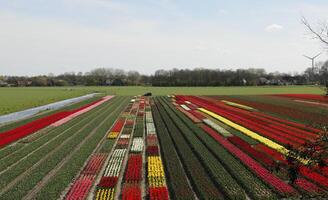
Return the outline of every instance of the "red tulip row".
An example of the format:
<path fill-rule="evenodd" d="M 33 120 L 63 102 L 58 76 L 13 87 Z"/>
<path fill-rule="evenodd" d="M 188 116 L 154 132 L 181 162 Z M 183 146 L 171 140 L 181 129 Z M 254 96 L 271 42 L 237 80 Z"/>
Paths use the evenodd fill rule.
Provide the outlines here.
<path fill-rule="evenodd" d="M 129 138 L 119 138 L 117 141 L 116 147 L 119 148 L 127 148 L 130 140 Z"/>
<path fill-rule="evenodd" d="M 159 151 L 158 146 L 147 146 L 147 150 L 146 151 L 148 156 L 158 156 L 159 155 Z"/>
<path fill-rule="evenodd" d="M 158 144 L 158 142 L 156 134 L 151 134 L 146 136 L 148 137 L 146 138 L 147 140 L 147 146 L 157 146 Z"/>
<path fill-rule="evenodd" d="M 271 159 L 265 154 L 261 152 L 260 152 L 255 149 L 248 143 L 236 136 L 231 136 L 233 137 L 228 137 L 228 140 L 237 146 L 237 147 L 253 157 L 254 158 L 259 161 L 265 165 L 269 167 L 271 167 L 274 165 L 274 161 Z"/>
<path fill-rule="evenodd" d="M 328 98 L 327 96 L 311 94 L 279 94 L 277 95 L 273 95 L 275 96 L 291 98 L 301 99 L 308 100 L 318 101 L 328 103 Z"/>
<path fill-rule="evenodd" d="M 143 199 L 141 197 L 141 190 L 139 186 L 140 185 L 124 185 L 122 192 L 122 200 L 139 200 Z"/>
<path fill-rule="evenodd" d="M 105 154 L 94 154 L 89 160 L 86 166 L 85 166 L 77 180 L 74 182 L 70 189 L 65 198 L 68 199 L 85 199 L 93 183 L 96 174 L 98 173 L 102 166 L 105 160 L 106 156 Z"/>
<path fill-rule="evenodd" d="M 170 199 L 168 197 L 168 192 L 167 187 L 154 187 L 149 189 L 149 195 L 151 200 L 166 200 Z"/>
<path fill-rule="evenodd" d="M 142 177 L 142 155 L 140 154 L 131 154 L 128 160 L 126 172 L 125 177 L 125 181 L 128 182 L 137 182 L 141 181 Z"/>
<path fill-rule="evenodd" d="M 91 187 L 95 178 L 95 175 L 82 175 L 76 180 L 71 188 L 65 198 L 67 200 L 86 199 L 86 198 Z"/>
<path fill-rule="evenodd" d="M 319 193 L 323 192 L 323 190 L 314 184 L 310 182 L 303 178 L 298 178 L 295 182 L 295 184 L 304 190 L 311 193 Z"/>
<path fill-rule="evenodd" d="M 302 166 L 301 168 L 300 166 L 300 173 L 304 176 L 325 187 L 328 188 L 328 178 L 311 170 L 307 167 L 306 166 Z"/>
<path fill-rule="evenodd" d="M 110 177 L 103 176 L 102 178 L 101 176 L 101 179 L 97 186 L 100 187 L 108 188 L 112 188 L 115 187 L 118 181 L 118 177 L 114 176 Z"/>
<path fill-rule="evenodd" d="M 207 131 L 207 129 L 204 129 L 208 134 L 212 136 L 215 140 L 223 146 L 232 154 L 236 157 L 239 158 L 241 162 L 249 168 L 258 176 L 265 182 L 270 185 L 274 188 L 279 192 L 283 194 L 288 196 L 289 195 L 295 194 L 296 192 L 292 187 L 274 175 L 269 171 L 263 167 L 257 162 L 250 157 L 227 140 L 222 136 L 216 133 Z"/>
<path fill-rule="evenodd" d="M 195 97 L 191 97 L 192 101 L 193 102 L 216 113 L 219 113 L 220 115 L 229 119 L 240 125 L 244 126 L 260 134 L 276 141 L 282 144 L 291 144 L 296 146 L 300 145 L 306 141 L 304 140 L 289 134 L 290 130 L 286 129 L 282 132 L 282 128 L 277 128 L 276 124 L 270 124 L 258 118 L 253 117 L 252 114 L 246 115 L 245 111 L 237 113 L 237 111 L 233 110 L 237 108 L 232 108 L 229 111 L 226 107 L 212 104 L 208 101 Z"/>
<path fill-rule="evenodd" d="M 275 150 L 270 148 L 265 145 L 262 144 L 258 144 L 254 147 L 258 150 L 273 158 L 275 160 L 283 162 L 286 162 L 283 155 Z"/>
<path fill-rule="evenodd" d="M 0 148 L 10 143 L 22 138 L 39 130 L 71 114 L 72 112 L 70 111 L 66 111 L 68 112 L 60 112 L 38 119 L 26 124 L 11 130 L 4 132 L 0 133 Z"/>
<path fill-rule="evenodd" d="M 125 121 L 126 120 L 122 118 L 122 119 L 117 120 L 117 121 L 110 131 L 111 132 L 121 132 L 122 129 L 124 125 Z"/>

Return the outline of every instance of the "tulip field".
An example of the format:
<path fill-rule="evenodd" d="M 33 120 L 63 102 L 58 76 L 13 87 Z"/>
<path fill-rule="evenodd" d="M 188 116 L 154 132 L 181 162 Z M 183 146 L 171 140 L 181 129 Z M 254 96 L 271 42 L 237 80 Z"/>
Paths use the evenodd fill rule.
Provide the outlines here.
<path fill-rule="evenodd" d="M 307 142 L 314 142 L 324 130 L 318 125 L 328 124 L 328 98 L 320 95 L 298 94 L 276 94 L 272 95 L 226 95 L 208 96 L 174 95 L 150 97 L 140 96 L 97 96 L 36 117 L 0 126 L 0 200 L 25 199 L 112 200 L 116 199 L 129 200 L 148 200 L 239 199 L 328 199 L 328 169 L 327 165 L 310 167 L 306 159 L 296 158 L 301 165 L 297 179 L 293 183 L 289 181 L 286 156 L 290 151 L 288 147 L 298 148 Z"/>

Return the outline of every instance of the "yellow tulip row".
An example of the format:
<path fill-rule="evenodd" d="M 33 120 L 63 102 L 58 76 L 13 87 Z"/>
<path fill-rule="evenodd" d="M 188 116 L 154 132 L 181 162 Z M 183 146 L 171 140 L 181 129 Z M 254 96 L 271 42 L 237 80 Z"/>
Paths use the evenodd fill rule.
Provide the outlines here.
<path fill-rule="evenodd" d="M 211 116 L 216 119 L 233 128 L 258 141 L 284 154 L 289 151 L 283 146 L 279 144 L 256 133 L 250 130 L 231 121 L 215 113 L 210 111 L 203 108 L 199 108 L 197 109 Z"/>
<path fill-rule="evenodd" d="M 224 100 L 222 100 L 222 102 L 233 107 L 242 108 L 240 109 L 249 110 L 257 110 L 253 108 L 248 106 L 232 102 Z"/>
<path fill-rule="evenodd" d="M 165 175 L 161 158 L 159 157 L 161 156 L 149 156 L 148 159 L 148 178 L 149 186 L 152 187 L 162 187 L 166 185 L 165 180 Z"/>
<path fill-rule="evenodd" d="M 116 139 L 118 137 L 119 133 L 120 132 L 109 132 L 107 136 L 108 139 Z"/>
<path fill-rule="evenodd" d="M 276 150 L 281 153 L 285 155 L 290 151 L 283 146 L 275 142 L 256 133 L 250 130 L 231 121 L 217 114 L 203 108 L 199 108 L 197 109 L 211 116 L 216 119 L 233 128 L 256 140 L 269 147 Z M 295 158 L 297 159 L 304 164 L 306 164 L 310 161 L 299 158 Z"/>
<path fill-rule="evenodd" d="M 114 200 L 115 193 L 115 189 L 111 188 L 113 189 L 98 189 L 96 196 L 96 200 Z"/>

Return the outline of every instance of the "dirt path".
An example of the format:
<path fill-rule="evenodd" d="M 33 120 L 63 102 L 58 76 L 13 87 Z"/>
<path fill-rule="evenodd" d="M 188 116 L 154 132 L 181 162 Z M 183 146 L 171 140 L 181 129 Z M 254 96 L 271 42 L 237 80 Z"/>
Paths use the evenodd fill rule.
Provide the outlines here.
<path fill-rule="evenodd" d="M 113 115 L 116 110 L 118 110 L 123 103 L 122 101 L 119 106 L 110 114 L 96 127 L 89 133 L 87 137 L 84 138 L 82 142 L 75 147 L 73 151 L 72 151 L 56 166 L 33 188 L 23 199 L 27 200 L 28 199 L 33 199 L 37 193 L 41 190 L 56 173 L 62 168 L 77 151 L 83 146 L 104 123 Z"/>
<path fill-rule="evenodd" d="M 69 141 L 70 141 L 71 137 L 68 138 L 68 139 L 63 142 L 45 156 L 43 157 L 36 163 L 28 169 L 23 173 L 21 174 L 13 180 L 3 188 L 0 191 L 0 196 L 7 191 L 16 184 L 23 178 L 27 175 L 34 169 L 40 165 L 47 157 L 51 155 L 56 151 L 61 148 Z M 77 134 L 79 133 L 84 129 L 95 120 L 92 120 L 90 121 L 82 127 L 76 132 L 72 136 L 72 137 Z M 28 157 L 27 156 L 22 159 L 28 159 Z M 103 110 L 99 110 L 100 113 Z M 72 127 L 68 128 L 71 129 L 71 128 Z M 11 167 L 13 167 L 12 165 Z"/>

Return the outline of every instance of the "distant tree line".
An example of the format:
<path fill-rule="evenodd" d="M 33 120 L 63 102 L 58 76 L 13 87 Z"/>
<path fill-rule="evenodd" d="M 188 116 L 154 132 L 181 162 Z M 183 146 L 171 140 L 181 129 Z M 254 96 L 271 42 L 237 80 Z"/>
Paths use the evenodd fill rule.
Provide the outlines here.
<path fill-rule="evenodd" d="M 227 70 L 198 68 L 193 70 L 187 69 L 157 70 L 153 75 L 143 75 L 136 71 L 126 71 L 119 69 L 98 68 L 86 73 L 65 73 L 56 76 L 52 74 L 40 76 L 34 76 L 30 77 L 24 76 L 0 76 L 0 86 L 10 86 L 14 87 L 31 86 L 107 86 L 131 86 L 135 85 L 164 86 L 245 86 L 268 85 L 298 85 L 315 84 L 326 85 L 328 78 L 328 61 L 324 62 L 318 63 L 314 70 L 310 67 L 301 74 L 297 74 L 281 73 L 277 72 L 273 73 L 268 73 L 263 69 L 257 69 L 253 68 L 247 69 Z"/>

